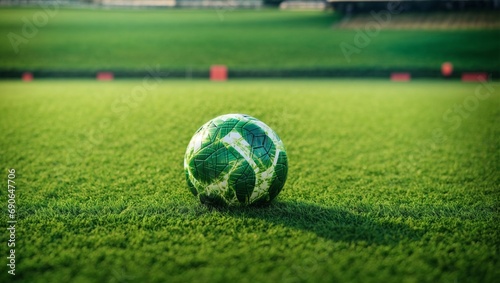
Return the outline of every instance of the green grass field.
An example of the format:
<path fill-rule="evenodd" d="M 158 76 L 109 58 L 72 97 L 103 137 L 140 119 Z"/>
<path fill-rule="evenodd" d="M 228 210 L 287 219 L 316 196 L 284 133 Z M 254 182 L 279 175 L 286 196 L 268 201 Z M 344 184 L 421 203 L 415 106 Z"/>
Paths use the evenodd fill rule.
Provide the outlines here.
<path fill-rule="evenodd" d="M 17 177 L 16 278 L 20 282 L 399 282 L 495 282 L 500 276 L 499 245 L 499 224 L 500 99 L 498 83 L 479 84 L 424 81 L 393 83 L 382 81 L 309 80 L 305 81 L 257 80 L 211 83 L 207 81 L 160 81 L 141 97 L 130 96 L 135 87 L 142 85 L 141 80 L 105 82 L 44 80 L 29 83 L 1 81 L 0 125 L 3 136 L 0 140 L 0 160 L 4 190 L 1 195 L 2 223 L 6 223 L 6 197 L 7 169 L 15 168 Z M 231 112 L 246 113 L 259 118 L 276 130 L 286 145 L 289 157 L 289 178 L 282 192 L 270 207 L 215 210 L 202 206 L 188 190 L 183 171 L 183 154 L 191 136 L 201 124 L 218 115 Z M 6 271 L 7 246 L 2 243 L 0 281 L 5 282 L 12 278 Z M 484 100 L 473 100 L 478 87 Z M 2 242 L 9 238 L 8 231 L 2 228 Z M 465 104 L 469 110 L 455 110 L 455 106 Z"/>
<path fill-rule="evenodd" d="M 213 64 L 227 64 L 230 68 L 265 69 L 309 68 L 439 68 L 444 61 L 452 61 L 456 68 L 495 71 L 500 70 L 500 30 L 463 30 L 447 31 L 385 30 L 374 36 L 347 60 L 340 48 L 342 42 L 355 46 L 357 30 L 336 30 L 331 27 L 340 18 L 330 12 L 286 12 L 274 10 L 249 10 L 243 11 L 229 10 L 124 10 L 60 9 L 52 16 L 47 16 L 47 23 L 39 26 L 33 35 L 23 36 L 25 21 L 33 22 L 42 9 L 14 9 L 1 8 L 0 13 L 0 68 L 5 69 L 65 69 L 88 70 L 113 69 L 139 69 L 158 64 L 164 69 L 206 69 Z M 19 53 L 15 52 L 8 36 L 11 32 L 27 40 L 16 44 Z"/>

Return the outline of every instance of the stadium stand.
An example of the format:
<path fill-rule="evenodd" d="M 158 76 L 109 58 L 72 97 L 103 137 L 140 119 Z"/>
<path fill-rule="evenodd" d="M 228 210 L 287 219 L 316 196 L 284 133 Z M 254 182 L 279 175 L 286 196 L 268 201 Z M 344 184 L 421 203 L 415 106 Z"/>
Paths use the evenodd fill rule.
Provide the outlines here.
<path fill-rule="evenodd" d="M 265 1 L 259 0 L 0 0 L 0 6 L 26 6 L 50 3 L 54 3 L 61 6 L 99 6 L 122 7 L 170 7 L 193 8 L 219 8 L 223 7 L 228 8 L 259 8 L 264 5 Z"/>
<path fill-rule="evenodd" d="M 386 9 L 388 2 L 396 2 L 404 7 L 404 11 L 420 12 L 442 10 L 498 9 L 500 9 L 500 0 L 404 0 L 394 1 L 372 0 L 0 0 L 0 6 L 13 6 L 36 5 L 43 3 L 56 3 L 60 5 L 71 5 L 75 6 L 88 5 L 108 6 L 155 7 L 180 7 L 203 8 L 231 7 L 238 8 L 257 8 L 265 6 L 279 6 L 283 9 L 321 9 L 330 8 L 348 14 L 377 10 Z"/>
<path fill-rule="evenodd" d="M 390 15 L 390 21 L 382 21 L 377 27 L 387 29 L 408 29 L 431 30 L 462 29 L 500 29 L 500 19 L 498 11 L 458 11 L 452 12 L 436 11 L 425 13 L 403 13 Z M 352 29 L 363 28 L 368 24 L 378 20 L 370 13 L 356 13 L 344 16 L 341 21 L 335 23 L 332 28 L 345 29 Z"/>
<path fill-rule="evenodd" d="M 108 6 L 134 6 L 155 7 L 175 7 L 176 5 L 176 0 L 96 0 L 92 1 L 92 2 L 99 5 Z"/>
<path fill-rule="evenodd" d="M 500 9 L 500 0 L 405 0 L 393 1 L 363 0 L 326 0 L 332 6 L 334 10 L 347 14 L 368 12 L 376 10 L 387 10 L 388 4 L 401 6 L 405 12 L 424 12 L 440 10 L 442 11 L 459 10 L 482 9 Z"/>
<path fill-rule="evenodd" d="M 324 1 L 318 0 L 309 1 L 299 0 L 286 0 L 280 3 L 280 9 L 285 10 L 325 10 L 328 4 Z"/>
<path fill-rule="evenodd" d="M 240 8 L 244 9 L 245 8 L 258 8 L 263 6 L 263 2 L 260 0 L 173 0 L 176 1 L 176 7 L 189 8 L 226 8 L 231 9 Z"/>

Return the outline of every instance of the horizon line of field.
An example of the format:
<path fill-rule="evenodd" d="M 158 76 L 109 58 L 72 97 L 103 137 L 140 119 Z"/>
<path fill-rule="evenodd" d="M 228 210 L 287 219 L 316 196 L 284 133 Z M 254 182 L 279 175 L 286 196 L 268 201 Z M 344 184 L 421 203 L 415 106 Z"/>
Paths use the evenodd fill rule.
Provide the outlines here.
<path fill-rule="evenodd" d="M 279 69 L 246 69 L 228 68 L 222 65 L 215 65 L 205 70 L 185 68 L 187 69 L 161 69 L 157 66 L 153 68 L 151 67 L 141 70 L 108 69 L 96 70 L 85 70 L 27 69 L 23 70 L 17 69 L 0 69 L 0 79 L 21 79 L 28 81 L 35 79 L 92 79 L 105 80 L 142 78 L 146 76 L 152 76 L 165 79 L 170 78 L 225 80 L 227 79 L 250 78 L 388 78 L 395 81 L 408 81 L 412 79 L 460 79 L 464 81 L 487 80 L 496 80 L 500 79 L 500 70 L 494 71 L 471 69 L 456 69 L 451 73 L 445 74 L 438 68 L 395 68 L 391 69 L 383 68 L 301 68 Z"/>

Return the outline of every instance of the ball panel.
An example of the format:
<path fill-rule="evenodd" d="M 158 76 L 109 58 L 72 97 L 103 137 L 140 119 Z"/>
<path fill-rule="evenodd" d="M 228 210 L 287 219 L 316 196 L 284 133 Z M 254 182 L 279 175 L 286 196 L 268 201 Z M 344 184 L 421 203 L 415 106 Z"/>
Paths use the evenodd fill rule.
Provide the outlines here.
<path fill-rule="evenodd" d="M 196 196 L 198 193 L 196 188 L 192 182 L 190 180 L 190 174 L 188 170 L 185 170 L 186 181 L 187 181 L 189 189 L 191 192 L 192 193 Z"/>
<path fill-rule="evenodd" d="M 217 139 L 221 139 L 234 130 L 241 122 L 241 121 L 235 118 L 229 118 L 225 120 L 220 119 L 220 120 L 216 118 L 214 125 L 216 125 L 217 129 L 217 133 L 216 137 Z"/>
<path fill-rule="evenodd" d="M 248 163 L 244 166 L 239 166 L 237 170 L 231 175 L 231 181 L 232 179 L 231 185 L 236 193 L 237 198 L 239 202 L 244 204 L 248 203 L 251 195 L 254 189 L 256 179 L 254 171 L 252 167 Z"/>
<path fill-rule="evenodd" d="M 270 197 L 268 193 L 267 193 L 252 201 L 252 205 L 260 206 L 264 205 L 269 204 L 272 199 Z"/>
<path fill-rule="evenodd" d="M 256 163 L 259 168 L 264 169 L 268 167 L 272 164 L 272 156 L 275 152 L 275 148 L 273 142 L 267 135 L 265 131 L 253 122 L 248 122 L 250 123 L 245 124 L 241 130 L 241 134 L 251 147 L 252 158 Z"/>
<path fill-rule="evenodd" d="M 192 193 L 198 196 L 203 203 L 214 205 L 227 204 L 225 205 L 265 203 L 275 198 L 281 190 L 286 179 L 287 169 L 287 162 L 285 150 L 283 144 L 274 131 L 262 122 L 250 116 L 238 114 L 228 114 L 216 118 L 208 122 L 197 131 L 191 140 L 186 151 L 184 163 L 188 185 Z"/>
<path fill-rule="evenodd" d="M 281 152 L 279 158 L 278 156 L 278 161 L 275 167 L 275 173 L 274 171 L 275 176 L 273 181 L 269 189 L 269 192 L 270 200 L 273 200 L 281 191 L 285 183 L 287 176 L 288 171 L 287 162 L 287 157 L 285 152 Z"/>
<path fill-rule="evenodd" d="M 230 154 L 225 146 L 220 142 L 215 142 L 203 148 L 195 154 L 189 162 L 189 166 L 194 169 L 192 171 L 195 178 L 203 182 L 208 183 L 218 178 L 221 173 L 225 170 L 228 164 L 229 157 L 228 155 Z"/>

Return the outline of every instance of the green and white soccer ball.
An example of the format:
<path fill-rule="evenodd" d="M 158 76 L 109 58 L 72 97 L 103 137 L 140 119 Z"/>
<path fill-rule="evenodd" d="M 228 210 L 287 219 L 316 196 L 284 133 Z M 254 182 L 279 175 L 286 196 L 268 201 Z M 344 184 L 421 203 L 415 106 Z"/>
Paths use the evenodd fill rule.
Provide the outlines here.
<path fill-rule="evenodd" d="M 261 121 L 248 115 L 238 114 L 227 114 L 212 119 L 196 131 L 187 148 L 184 160 L 184 167 L 188 185 L 192 193 L 199 198 L 202 203 L 221 206 L 235 205 L 265 204 L 274 199 L 280 192 L 285 184 L 288 168 L 287 155 L 282 141 L 272 129 Z"/>

